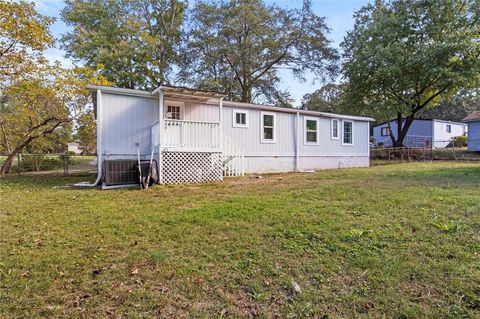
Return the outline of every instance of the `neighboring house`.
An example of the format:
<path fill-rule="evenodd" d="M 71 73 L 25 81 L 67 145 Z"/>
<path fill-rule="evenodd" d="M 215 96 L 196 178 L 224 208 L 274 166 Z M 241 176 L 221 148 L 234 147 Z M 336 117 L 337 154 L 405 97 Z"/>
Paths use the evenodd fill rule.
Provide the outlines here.
<path fill-rule="evenodd" d="M 67 143 L 67 150 L 68 152 L 72 152 L 77 155 L 81 154 L 83 151 L 79 143 L 77 142 L 71 142 Z"/>
<path fill-rule="evenodd" d="M 455 122 L 433 119 L 415 119 L 409 129 L 407 135 L 404 140 L 404 145 L 407 147 L 424 147 L 445 148 L 454 137 L 466 135 L 468 131 L 467 125 L 464 123 Z M 382 146 L 389 147 L 393 145 L 389 131 L 388 123 L 384 122 L 373 127 L 373 138 L 374 136 L 376 146 Z M 397 120 L 393 120 L 389 122 L 395 139 L 397 135 Z"/>
<path fill-rule="evenodd" d="M 462 120 L 467 123 L 468 127 L 468 151 L 471 152 L 479 152 L 480 150 L 480 110 L 469 115 L 465 118 Z"/>
<path fill-rule="evenodd" d="M 99 157 L 99 171 L 106 167 L 103 177 L 108 180 L 113 164 L 108 161 L 121 160 L 135 160 L 139 151 L 143 160 L 148 160 L 153 149 L 154 158 L 158 163 L 160 184 L 222 180 L 224 176 L 239 176 L 245 173 L 262 173 L 303 171 L 320 169 L 369 166 L 369 125 L 373 118 L 325 113 L 265 105 L 225 101 L 223 94 L 170 86 L 161 86 L 152 92 L 101 86 L 87 86 L 94 93 L 94 103 L 97 119 L 97 153 Z"/>

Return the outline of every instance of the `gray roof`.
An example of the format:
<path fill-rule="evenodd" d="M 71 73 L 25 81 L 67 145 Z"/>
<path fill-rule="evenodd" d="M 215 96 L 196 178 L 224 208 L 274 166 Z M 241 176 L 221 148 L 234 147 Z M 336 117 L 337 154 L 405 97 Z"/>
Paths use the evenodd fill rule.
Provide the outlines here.
<path fill-rule="evenodd" d="M 474 112 L 470 114 L 462 120 L 465 122 L 480 121 L 480 111 L 475 111 L 477 112 Z"/>

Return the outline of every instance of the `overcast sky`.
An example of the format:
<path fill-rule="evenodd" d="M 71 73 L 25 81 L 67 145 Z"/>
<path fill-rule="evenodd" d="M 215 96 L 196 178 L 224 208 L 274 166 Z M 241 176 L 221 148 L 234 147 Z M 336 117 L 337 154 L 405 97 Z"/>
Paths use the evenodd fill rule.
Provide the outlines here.
<path fill-rule="evenodd" d="M 353 13 L 369 2 L 369 0 L 312 0 L 313 10 L 316 14 L 326 17 L 327 24 L 331 29 L 329 37 L 333 42 L 334 47 L 338 47 L 347 31 L 352 29 L 353 25 Z M 322 84 L 314 83 L 311 76 L 307 76 L 307 82 L 302 82 L 293 78 L 291 72 L 287 70 L 282 70 L 281 75 L 282 79 L 281 88 L 290 91 L 295 100 L 295 105 L 299 105 L 301 99 L 304 94 L 313 92 Z M 64 6 L 62 0 L 35 0 L 38 9 L 42 14 L 58 18 L 52 28 L 53 35 L 58 38 L 61 34 L 66 33 L 68 29 L 59 16 L 60 12 Z M 72 66 L 71 62 L 63 57 L 63 52 L 57 48 L 48 50 L 47 55 L 50 60 L 60 60 L 64 66 Z M 274 2 L 283 7 L 302 7 L 303 0 L 265 0 L 268 2 Z"/>

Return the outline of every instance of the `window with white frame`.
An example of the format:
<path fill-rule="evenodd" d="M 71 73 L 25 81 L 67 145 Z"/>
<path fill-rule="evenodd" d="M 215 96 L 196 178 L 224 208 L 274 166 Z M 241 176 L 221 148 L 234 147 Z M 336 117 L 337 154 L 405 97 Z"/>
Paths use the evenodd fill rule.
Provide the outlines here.
<path fill-rule="evenodd" d="M 304 142 L 306 144 L 311 144 L 315 145 L 318 144 L 318 119 L 314 118 L 305 117 L 304 125 L 305 129 Z"/>
<path fill-rule="evenodd" d="M 446 126 L 446 131 L 447 133 L 451 133 L 451 126 L 452 125 L 448 124 Z"/>
<path fill-rule="evenodd" d="M 389 127 L 382 127 L 381 130 L 381 136 L 390 136 L 389 131 Z"/>
<path fill-rule="evenodd" d="M 248 127 L 248 111 L 244 110 L 240 110 L 234 109 L 233 112 L 233 127 L 249 128 Z"/>
<path fill-rule="evenodd" d="M 180 120 L 181 118 L 181 106 L 169 105 L 168 104 L 166 111 L 165 118 L 168 119 Z"/>
<path fill-rule="evenodd" d="M 337 139 L 339 138 L 338 129 L 339 131 L 339 126 L 338 122 L 340 122 L 336 119 L 332 119 L 331 122 L 331 138 L 333 139 Z"/>
<path fill-rule="evenodd" d="M 261 142 L 266 143 L 275 143 L 275 132 L 276 118 L 275 113 L 261 112 Z"/>
<path fill-rule="evenodd" d="M 343 135 L 342 144 L 347 145 L 353 145 L 353 121 L 349 121 L 345 120 L 343 122 Z"/>

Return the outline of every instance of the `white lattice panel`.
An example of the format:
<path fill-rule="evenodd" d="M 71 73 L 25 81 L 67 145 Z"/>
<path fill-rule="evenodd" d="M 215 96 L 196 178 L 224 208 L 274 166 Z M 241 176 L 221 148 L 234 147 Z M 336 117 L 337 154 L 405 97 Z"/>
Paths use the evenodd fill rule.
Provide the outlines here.
<path fill-rule="evenodd" d="M 163 183 L 168 184 L 193 183 L 202 183 L 222 180 L 222 157 L 220 153 L 204 152 L 190 152 L 162 151 L 162 163 Z"/>

